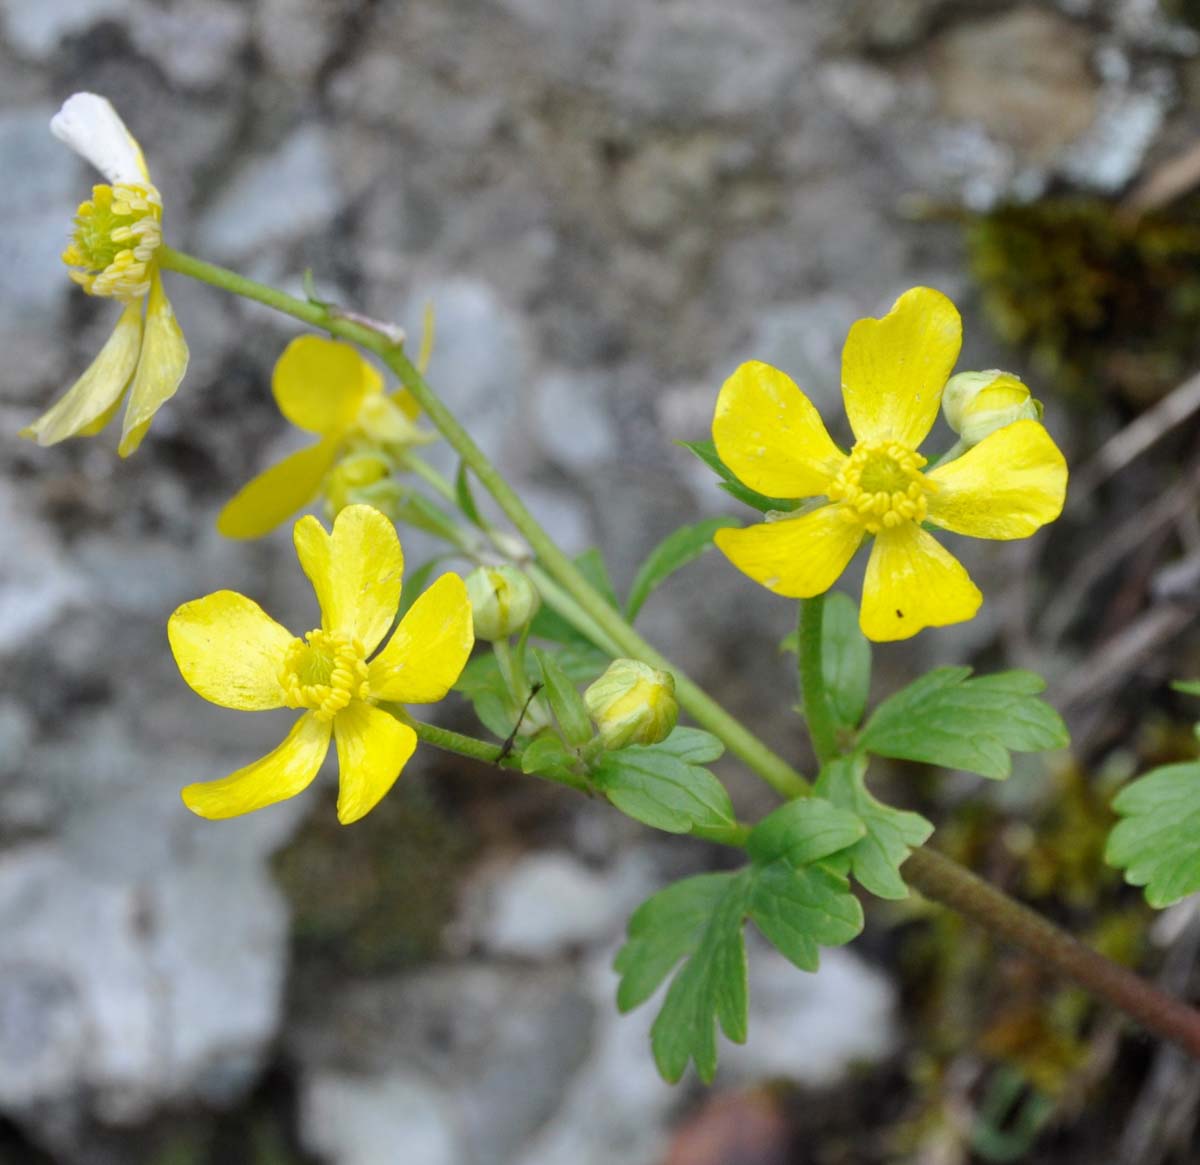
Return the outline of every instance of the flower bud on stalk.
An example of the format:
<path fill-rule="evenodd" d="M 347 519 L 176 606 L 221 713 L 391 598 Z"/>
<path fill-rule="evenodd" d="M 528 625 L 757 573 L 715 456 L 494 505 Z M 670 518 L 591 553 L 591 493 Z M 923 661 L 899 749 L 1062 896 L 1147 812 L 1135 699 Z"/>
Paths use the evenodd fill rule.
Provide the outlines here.
<path fill-rule="evenodd" d="M 475 634 L 478 639 L 495 642 L 519 632 L 532 620 L 540 605 L 540 598 L 532 583 L 521 571 L 509 564 L 495 567 L 479 567 L 466 578 L 466 585 L 472 607 Z"/>
<path fill-rule="evenodd" d="M 635 744 L 650 745 L 664 740 L 675 727 L 678 716 L 674 677 L 669 673 L 630 659 L 618 659 L 613 662 L 602 675 L 585 690 L 584 702 L 606 748 L 612 750 Z"/>
<path fill-rule="evenodd" d="M 1014 376 L 999 370 L 955 374 L 946 384 L 942 398 L 942 408 L 949 427 L 960 436 L 963 446 L 972 447 L 993 432 L 1022 419 L 1040 420 L 1043 412 L 1042 404 L 1033 398 L 1027 386 Z"/>

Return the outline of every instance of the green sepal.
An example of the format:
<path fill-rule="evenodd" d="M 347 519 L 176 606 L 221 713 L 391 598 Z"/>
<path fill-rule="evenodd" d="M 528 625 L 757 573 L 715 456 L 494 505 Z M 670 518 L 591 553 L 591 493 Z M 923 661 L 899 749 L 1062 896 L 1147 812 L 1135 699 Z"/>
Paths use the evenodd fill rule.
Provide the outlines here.
<path fill-rule="evenodd" d="M 546 698 L 567 742 L 576 746 L 583 745 L 593 737 L 593 731 L 583 699 L 571 679 L 557 662 L 554 656 L 536 647 L 533 653 L 540 668 Z"/>
<path fill-rule="evenodd" d="M 744 485 L 722 461 L 712 440 L 700 441 L 677 441 L 676 443 L 689 451 L 717 474 L 722 480 L 718 483 L 720 487 L 736 499 L 763 513 L 795 510 L 801 504 L 800 500 L 771 497 L 755 491 Z"/>

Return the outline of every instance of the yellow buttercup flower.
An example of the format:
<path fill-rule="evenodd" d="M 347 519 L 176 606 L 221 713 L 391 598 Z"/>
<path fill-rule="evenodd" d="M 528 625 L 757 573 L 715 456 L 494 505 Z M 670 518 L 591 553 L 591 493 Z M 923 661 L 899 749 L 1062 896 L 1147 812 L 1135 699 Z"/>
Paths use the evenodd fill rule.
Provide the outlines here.
<path fill-rule="evenodd" d="M 414 424 L 420 408 L 405 389 L 386 395 L 380 373 L 350 345 L 316 336 L 304 336 L 291 341 L 275 365 L 271 388 L 281 412 L 293 425 L 319 436 L 320 441 L 293 454 L 252 479 L 225 505 L 218 518 L 218 530 L 228 538 L 246 539 L 260 537 L 314 500 L 335 463 L 348 452 L 402 449 L 434 440 L 436 435 Z"/>
<path fill-rule="evenodd" d="M 96 434 L 109 422 L 129 388 L 119 452 L 123 458 L 137 449 L 158 409 L 175 393 L 188 365 L 188 347 L 163 288 L 156 255 L 162 240 L 162 200 L 150 177 L 141 149 L 108 100 L 88 92 L 71 95 L 51 122 L 51 132 L 102 172 L 109 184 L 93 186 L 92 198 L 78 207 L 72 241 L 62 255 L 72 277 L 90 295 L 113 297 L 125 306 L 114 331 L 90 367 L 53 407 L 21 433 L 46 447 L 73 436 Z"/>
<path fill-rule="evenodd" d="M 382 649 L 371 657 L 394 623 L 400 599 L 404 556 L 393 524 L 371 506 L 353 505 L 342 511 L 329 534 L 315 517 L 307 516 L 295 523 L 294 540 L 300 563 L 314 587 L 321 610 L 321 626 L 299 639 L 273 620 L 253 600 L 232 591 L 220 591 L 179 607 L 168 620 L 168 640 L 183 678 L 200 696 L 223 707 L 251 711 L 286 707 L 304 710 L 284 742 L 270 754 L 223 779 L 186 787 L 181 795 L 188 808 L 204 818 L 219 819 L 244 814 L 301 793 L 314 779 L 334 739 L 339 767 L 338 819 L 345 825 L 361 818 L 388 792 L 416 747 L 415 730 L 380 707 L 379 703 L 422 704 L 441 700 L 462 671 L 474 643 L 471 609 L 462 578 L 446 573 L 416 600 Z"/>
<path fill-rule="evenodd" d="M 924 522 L 955 533 L 997 540 L 1023 539 L 1061 514 L 1067 481 L 1066 461 L 1042 424 L 1026 418 L 992 432 L 963 455 L 926 472 L 927 459 L 916 452 L 936 419 L 943 389 L 961 346 L 961 320 L 952 302 L 934 289 L 915 288 L 902 295 L 883 319 L 862 319 L 852 326 L 843 351 L 841 391 L 856 442 L 848 455 L 833 443 L 812 403 L 784 373 L 758 361 L 744 364 L 723 384 L 713 420 L 713 439 L 721 459 L 748 487 L 772 497 L 816 499 L 801 513 L 715 534 L 716 544 L 739 569 L 777 594 L 795 598 L 813 597 L 832 587 L 866 537 L 873 536 L 859 620 L 864 634 L 877 642 L 907 638 L 924 628 L 970 620 L 977 612 L 983 597 L 959 562 L 923 528 Z"/>

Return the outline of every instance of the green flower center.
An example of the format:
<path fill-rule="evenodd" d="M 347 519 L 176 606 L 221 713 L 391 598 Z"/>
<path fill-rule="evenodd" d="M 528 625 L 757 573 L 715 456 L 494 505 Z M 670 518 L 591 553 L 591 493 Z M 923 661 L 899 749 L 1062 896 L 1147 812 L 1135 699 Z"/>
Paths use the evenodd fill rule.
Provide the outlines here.
<path fill-rule="evenodd" d="M 898 442 L 858 442 L 829 488 L 828 495 L 833 501 L 843 503 L 841 513 L 846 521 L 860 525 L 867 533 L 876 534 L 886 527 L 891 528 L 908 521 L 922 522 L 927 514 L 927 495 L 936 487 L 920 472 L 927 459 Z"/>
<path fill-rule="evenodd" d="M 72 241 L 62 256 L 64 262 L 75 269 L 71 274 L 89 293 L 129 300 L 145 295 L 149 289 L 151 263 L 161 240 L 161 201 L 156 188 L 146 185 L 94 186 L 92 199 L 81 204 L 76 214 Z"/>
<path fill-rule="evenodd" d="M 361 643 L 342 633 L 313 629 L 302 640 L 296 639 L 288 649 L 280 674 L 280 681 L 287 694 L 287 707 L 312 709 L 320 720 L 330 721 L 354 699 L 366 699 L 370 689 L 365 654 Z"/>

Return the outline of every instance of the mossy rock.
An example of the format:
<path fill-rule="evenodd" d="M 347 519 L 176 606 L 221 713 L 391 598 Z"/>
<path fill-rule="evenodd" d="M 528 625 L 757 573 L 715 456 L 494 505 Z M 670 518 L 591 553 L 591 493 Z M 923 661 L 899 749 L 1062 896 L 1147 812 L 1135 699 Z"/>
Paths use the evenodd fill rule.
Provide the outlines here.
<path fill-rule="evenodd" d="M 1179 381 L 1200 357 L 1200 200 L 1190 199 L 1170 209 L 1137 217 L 1122 213 L 1110 202 L 1089 198 L 1055 198 L 1023 205 L 1005 205 L 971 221 L 967 237 L 971 269 L 981 288 L 987 315 L 1002 338 L 1028 353 L 1044 383 L 1038 386 L 1044 396 L 1058 391 L 1079 403 L 1110 395 L 1138 407 L 1154 402 Z"/>
<path fill-rule="evenodd" d="M 397 787 L 368 817 L 348 828 L 338 824 L 332 802 L 319 804 L 291 843 L 275 857 L 278 882 L 291 903 L 293 940 L 298 958 L 310 965 L 347 973 L 375 973 L 430 960 L 439 951 L 442 929 L 452 914 L 458 878 L 474 845 L 466 829 L 451 820 L 415 781 Z"/>

